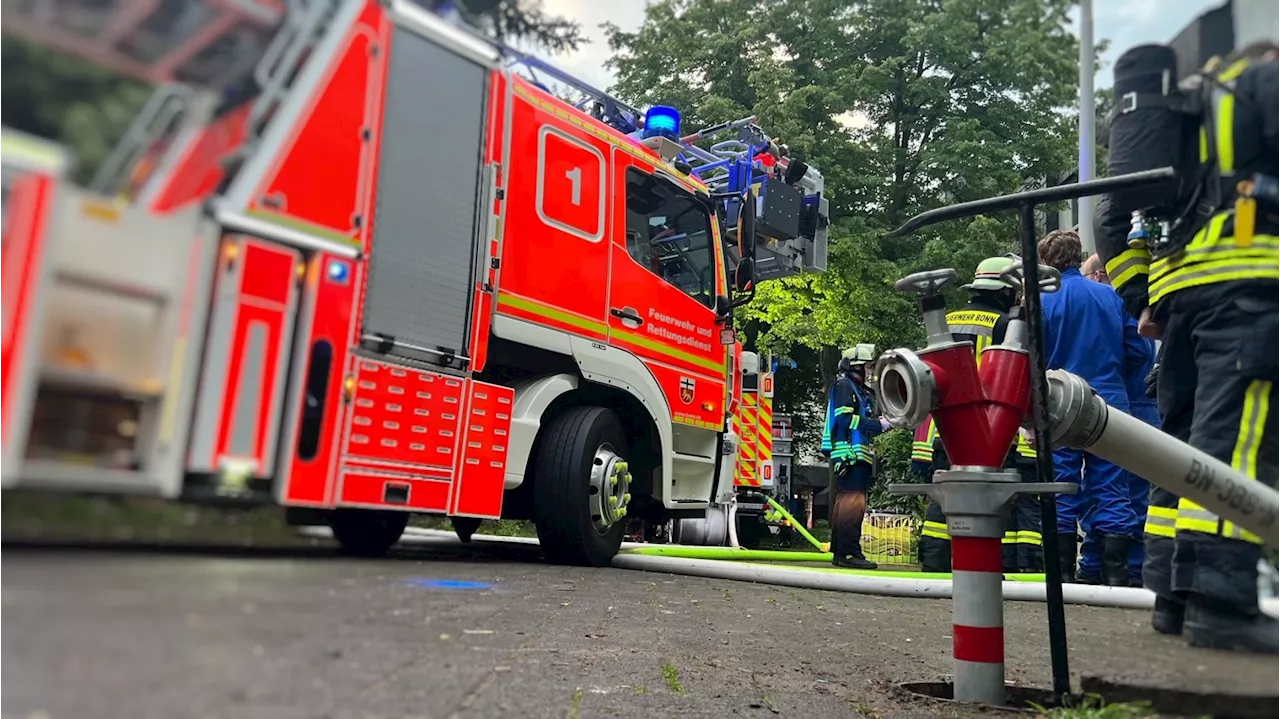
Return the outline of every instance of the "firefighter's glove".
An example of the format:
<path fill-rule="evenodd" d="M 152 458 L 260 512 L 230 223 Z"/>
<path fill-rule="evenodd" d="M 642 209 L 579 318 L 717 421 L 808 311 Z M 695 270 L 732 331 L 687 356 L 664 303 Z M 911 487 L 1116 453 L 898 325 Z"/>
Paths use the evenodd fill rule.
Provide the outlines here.
<path fill-rule="evenodd" d="M 835 476 L 838 482 L 846 480 L 851 475 L 853 467 L 853 463 L 851 461 L 843 460 L 837 460 L 835 464 L 834 471 Z"/>
<path fill-rule="evenodd" d="M 1153 366 L 1144 379 L 1144 392 L 1147 397 L 1151 399 L 1157 399 L 1157 394 L 1159 363 L 1158 363 Z"/>

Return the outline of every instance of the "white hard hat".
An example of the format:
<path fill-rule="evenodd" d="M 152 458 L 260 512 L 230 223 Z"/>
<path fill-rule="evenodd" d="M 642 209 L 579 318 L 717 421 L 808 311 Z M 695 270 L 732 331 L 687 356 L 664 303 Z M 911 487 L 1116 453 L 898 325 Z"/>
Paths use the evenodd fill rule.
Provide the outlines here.
<path fill-rule="evenodd" d="M 842 359 L 847 360 L 850 365 L 856 365 L 874 361 L 876 354 L 876 345 L 869 343 L 859 343 L 853 347 L 846 349 L 842 354 Z"/>

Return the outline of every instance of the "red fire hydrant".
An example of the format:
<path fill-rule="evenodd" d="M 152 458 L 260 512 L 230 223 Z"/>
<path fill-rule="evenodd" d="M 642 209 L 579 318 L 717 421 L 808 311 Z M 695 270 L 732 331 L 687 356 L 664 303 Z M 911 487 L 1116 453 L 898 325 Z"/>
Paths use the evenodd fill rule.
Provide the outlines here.
<path fill-rule="evenodd" d="M 878 359 L 875 372 L 883 414 L 895 428 L 919 427 L 931 413 L 953 469 L 935 472 L 931 485 L 899 484 L 888 487 L 892 493 L 926 493 L 936 500 L 945 514 L 952 539 L 954 698 L 959 701 L 1003 704 L 1005 695 L 1002 593 L 1002 537 L 1011 499 L 1018 493 L 1075 492 L 1075 483 L 1022 483 L 1017 472 L 1002 467 L 1019 428 L 1028 420 L 1030 396 L 1030 362 L 1025 346 L 1027 329 L 1019 307 L 1012 313 L 1003 343 L 985 349 L 980 370 L 972 343 L 955 341 L 947 327 L 941 290 L 957 278 L 954 269 L 916 273 L 896 282 L 895 289 L 918 293 L 928 338 L 928 346 L 917 352 L 905 349 L 889 350 Z M 1041 291 L 1056 291 L 1061 278 L 1049 268 L 1041 267 Z M 1022 286 L 1020 262 L 1004 275 L 1014 286 Z"/>

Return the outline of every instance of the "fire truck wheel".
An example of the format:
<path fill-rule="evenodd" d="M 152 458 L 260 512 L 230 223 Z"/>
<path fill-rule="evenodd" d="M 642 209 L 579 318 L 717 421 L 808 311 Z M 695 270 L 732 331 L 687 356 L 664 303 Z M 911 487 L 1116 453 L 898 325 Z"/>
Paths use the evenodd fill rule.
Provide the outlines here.
<path fill-rule="evenodd" d="M 337 509 L 330 516 L 329 523 L 335 537 L 344 553 L 356 556 L 369 557 L 379 557 L 385 555 L 392 546 L 399 540 L 407 524 L 410 514 L 406 512 L 369 510 Z"/>
<path fill-rule="evenodd" d="M 480 527 L 482 520 L 478 518 L 470 517 L 451 517 L 450 522 L 458 538 L 464 543 L 470 543 L 473 535 Z"/>
<path fill-rule="evenodd" d="M 626 437 L 621 424 L 612 410 L 600 407 L 572 407 L 544 427 L 533 473 L 535 523 L 545 558 L 554 563 L 593 566 L 608 566 L 620 547 L 630 495 L 631 474 L 628 470 Z"/>

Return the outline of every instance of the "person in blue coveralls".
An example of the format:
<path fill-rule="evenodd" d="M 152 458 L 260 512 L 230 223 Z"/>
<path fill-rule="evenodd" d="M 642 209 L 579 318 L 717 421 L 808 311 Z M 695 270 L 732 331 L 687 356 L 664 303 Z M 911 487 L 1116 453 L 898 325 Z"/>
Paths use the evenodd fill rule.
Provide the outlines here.
<path fill-rule="evenodd" d="M 1149 358 L 1148 346 L 1138 334 L 1136 324 L 1128 321 L 1122 299 L 1109 287 L 1088 280 L 1081 274 L 1082 248 L 1075 230 L 1055 230 L 1039 242 L 1040 261 L 1062 272 L 1061 290 L 1044 295 L 1042 312 L 1047 368 L 1067 370 L 1083 378 L 1111 407 L 1130 412 L 1126 377 Z M 1077 494 L 1058 494 L 1058 537 L 1063 581 L 1074 581 L 1077 544 L 1077 523 L 1085 515 L 1095 538 L 1081 552 L 1079 572 L 1081 577 L 1099 576 L 1107 586 L 1128 586 L 1130 582 L 1129 559 L 1130 547 L 1141 532 L 1142 523 L 1132 506 L 1127 473 L 1117 465 L 1079 450 L 1065 448 L 1054 450 L 1055 481 L 1079 483 Z"/>
<path fill-rule="evenodd" d="M 875 345 L 860 344 L 843 352 L 836 379 L 829 391 L 827 413 L 820 451 L 829 459 L 836 479 L 837 493 L 832 502 L 829 518 L 833 564 L 839 567 L 859 569 L 875 569 L 877 565 L 865 557 L 860 541 L 868 488 L 873 478 L 874 458 L 873 439 L 889 428 L 887 421 L 874 415 L 872 394 L 866 384 L 865 365 L 875 359 Z"/>
<path fill-rule="evenodd" d="M 1125 377 L 1126 389 L 1131 415 L 1157 428 L 1161 426 L 1160 419 L 1153 393 L 1148 394 L 1147 381 L 1155 366 L 1157 353 L 1156 342 L 1150 339 L 1138 337 L 1147 347 L 1146 359 L 1128 371 Z M 1126 473 L 1131 504 L 1141 526 L 1146 519 L 1150 489 L 1150 482 L 1131 472 Z M 1142 529 L 1140 527 L 1129 550 L 1130 586 L 1141 587 L 1144 552 Z M 1082 274 L 1087 278 L 1111 287 L 1109 276 L 1099 257 L 1095 254 L 1087 259 L 1081 269 Z M 1089 551 L 1082 550 L 1082 555 L 1093 555 L 1092 545 L 1096 536 L 1092 529 L 1092 511 L 1086 519 L 1082 518 L 1081 523 L 1085 533 L 1084 545 L 1090 547 Z M 1086 583 L 1099 583 L 1100 576 L 1082 573 L 1079 578 Z M 1128 315 L 1125 322 L 1132 323 L 1136 332 L 1138 322 Z"/>

